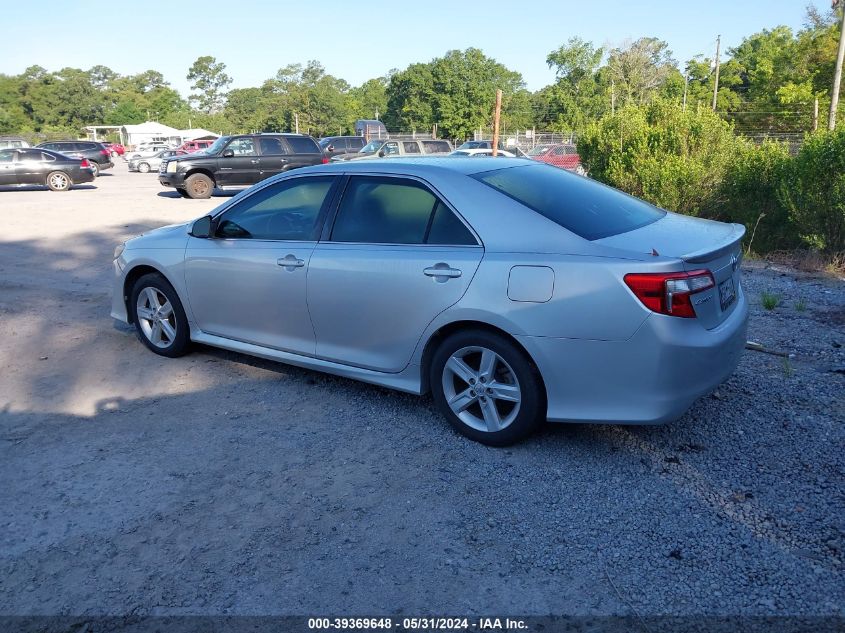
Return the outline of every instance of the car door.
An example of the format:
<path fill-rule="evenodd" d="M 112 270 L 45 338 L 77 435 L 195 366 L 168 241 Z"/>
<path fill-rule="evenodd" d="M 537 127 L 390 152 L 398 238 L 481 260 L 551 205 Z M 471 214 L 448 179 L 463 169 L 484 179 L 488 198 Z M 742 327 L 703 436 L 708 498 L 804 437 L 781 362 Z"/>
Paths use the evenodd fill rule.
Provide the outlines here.
<path fill-rule="evenodd" d="M 212 239 L 189 237 L 185 256 L 185 279 L 189 303 L 193 318 L 201 330 L 209 334 L 304 355 L 315 355 L 315 339 L 306 301 L 306 279 L 309 261 L 325 217 L 335 181 L 334 176 L 307 176 L 274 183 L 244 198 L 215 218 L 216 230 Z"/>
<path fill-rule="evenodd" d="M 296 168 L 320 164 L 323 158 L 323 154 L 318 145 L 311 137 L 291 135 L 283 138 L 283 142 L 286 142 L 290 150 L 287 170 L 296 169 Z"/>
<path fill-rule="evenodd" d="M 15 165 L 15 154 L 16 150 L 12 149 L 4 149 L 0 151 L 0 186 L 16 184 Z"/>
<path fill-rule="evenodd" d="M 15 159 L 15 179 L 18 184 L 44 184 L 48 166 L 40 149 L 22 149 L 17 152 Z"/>
<path fill-rule="evenodd" d="M 251 137 L 236 137 L 229 142 L 222 152 L 218 164 L 216 179 L 218 185 L 227 186 L 251 185 L 259 181 L 259 157 L 257 151 L 255 139 Z"/>
<path fill-rule="evenodd" d="M 278 137 L 266 136 L 262 136 L 257 139 L 260 153 L 259 162 L 260 171 L 258 180 L 262 180 L 286 171 L 290 166 L 289 155 L 289 151 L 286 144 Z"/>
<path fill-rule="evenodd" d="M 349 177 L 330 231 L 314 250 L 309 267 L 308 282 L 308 302 L 315 331 L 317 356 L 324 359 L 386 372 L 399 372 L 407 365 L 424 330 L 437 315 L 457 302 L 466 291 L 483 256 L 483 249 L 472 232 L 449 206 L 424 182 L 406 177 L 361 175 Z"/>

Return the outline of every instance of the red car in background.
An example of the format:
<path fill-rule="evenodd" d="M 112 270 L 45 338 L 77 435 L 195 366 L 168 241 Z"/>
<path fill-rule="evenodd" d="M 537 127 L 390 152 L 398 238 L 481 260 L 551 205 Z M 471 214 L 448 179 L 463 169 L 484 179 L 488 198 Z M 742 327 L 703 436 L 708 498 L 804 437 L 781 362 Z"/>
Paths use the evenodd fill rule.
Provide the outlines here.
<path fill-rule="evenodd" d="M 191 153 L 202 150 L 206 149 L 211 146 L 214 142 L 214 140 L 194 140 L 190 141 L 187 141 L 177 148 L 187 153 Z"/>
<path fill-rule="evenodd" d="M 536 146 L 526 153 L 530 158 L 572 171 L 582 175 L 586 173 L 581 163 L 580 158 L 575 145 L 567 143 L 565 144 L 554 144 L 540 145 Z"/>
<path fill-rule="evenodd" d="M 116 143 L 103 142 L 103 144 L 107 150 L 109 150 L 111 156 L 123 156 L 125 152 L 125 148 L 122 144 Z"/>

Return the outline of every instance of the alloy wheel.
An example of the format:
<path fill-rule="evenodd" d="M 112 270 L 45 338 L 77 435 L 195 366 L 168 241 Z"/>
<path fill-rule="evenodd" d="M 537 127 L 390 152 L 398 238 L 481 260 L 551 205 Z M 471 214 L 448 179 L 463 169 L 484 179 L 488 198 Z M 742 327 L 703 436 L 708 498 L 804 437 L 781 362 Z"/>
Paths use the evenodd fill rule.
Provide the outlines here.
<path fill-rule="evenodd" d="M 146 338 L 155 346 L 161 348 L 168 348 L 176 339 L 177 327 L 176 315 L 170 302 L 164 294 L 159 289 L 149 286 L 142 289 L 138 296 L 136 304 L 136 313 L 139 325 Z"/>
<path fill-rule="evenodd" d="M 61 173 L 55 173 L 50 175 L 50 184 L 53 189 L 58 190 L 62 190 L 66 189 L 69 185 L 69 179 L 65 174 Z"/>
<path fill-rule="evenodd" d="M 478 431 L 494 433 L 506 428 L 517 418 L 522 400 L 521 390 L 516 374 L 509 364 L 495 352 L 482 346 L 471 346 L 460 349 L 450 356 L 443 369 L 442 380 L 443 393 L 451 410 L 464 424 Z"/>

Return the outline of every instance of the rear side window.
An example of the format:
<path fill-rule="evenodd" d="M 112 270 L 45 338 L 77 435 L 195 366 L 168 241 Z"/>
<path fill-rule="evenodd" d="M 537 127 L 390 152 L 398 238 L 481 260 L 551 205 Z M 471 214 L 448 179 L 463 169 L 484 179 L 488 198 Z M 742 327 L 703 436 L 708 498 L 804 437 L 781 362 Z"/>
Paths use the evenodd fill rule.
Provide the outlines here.
<path fill-rule="evenodd" d="M 33 162 L 35 161 L 40 162 L 45 159 L 42 157 L 44 156 L 40 150 L 32 149 L 22 149 L 18 151 L 18 160 L 22 162 Z"/>
<path fill-rule="evenodd" d="M 319 147 L 315 141 L 309 137 L 297 137 L 293 136 L 285 138 L 294 153 L 299 154 L 320 153 Z"/>
<path fill-rule="evenodd" d="M 398 178 L 366 177 L 352 177 L 345 191 L 331 235 L 332 241 L 384 244 L 476 244 L 475 239 L 454 214 L 424 184 L 411 180 Z"/>
<path fill-rule="evenodd" d="M 585 239 L 594 240 L 630 231 L 654 222 L 663 217 L 666 212 L 638 199 L 584 177 L 577 176 L 552 166 L 542 165 L 530 165 L 496 170 L 473 174 L 474 178 Z"/>
<path fill-rule="evenodd" d="M 364 145 L 364 137 L 358 137 L 353 139 L 348 139 L 348 150 L 360 150 Z"/>
<path fill-rule="evenodd" d="M 422 141 L 423 146 L 426 153 L 443 153 L 452 151 L 447 141 L 439 141 L 429 140 L 427 141 Z"/>
<path fill-rule="evenodd" d="M 260 137 L 258 142 L 262 155 L 276 155 L 287 154 L 287 150 L 281 140 L 275 137 Z"/>
<path fill-rule="evenodd" d="M 15 151 L 14 149 L 5 149 L 0 151 L 0 163 L 4 163 L 13 162 Z"/>
<path fill-rule="evenodd" d="M 419 147 L 415 141 L 408 142 L 403 142 L 403 148 L 405 153 L 408 154 L 420 153 Z"/>

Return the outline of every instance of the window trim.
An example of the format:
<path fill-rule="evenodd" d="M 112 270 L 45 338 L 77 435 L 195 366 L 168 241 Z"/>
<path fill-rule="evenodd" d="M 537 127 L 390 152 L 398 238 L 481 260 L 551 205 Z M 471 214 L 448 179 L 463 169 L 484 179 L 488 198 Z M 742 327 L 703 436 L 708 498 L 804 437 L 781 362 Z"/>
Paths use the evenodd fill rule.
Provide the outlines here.
<path fill-rule="evenodd" d="M 336 198 L 339 184 L 342 179 L 339 175 L 324 173 L 315 173 L 270 181 L 241 198 L 236 200 L 212 216 L 212 221 L 215 227 L 215 235 L 210 238 L 201 238 L 218 241 L 256 243 L 317 243 L 322 233 L 326 220 L 329 215 Z M 217 228 L 226 214 L 236 209 L 242 204 L 264 190 L 275 185 L 288 185 L 292 186 L 299 181 L 320 177 L 333 179 L 329 189 L 318 213 L 314 228 L 310 239 L 290 240 L 262 238 L 261 239 L 237 237 L 221 237 L 216 235 Z"/>
<path fill-rule="evenodd" d="M 400 248 L 418 248 L 423 247 L 431 249 L 454 248 L 484 248 L 483 242 L 478 234 L 473 228 L 446 198 L 430 183 L 424 179 L 414 175 L 376 172 L 360 172 L 362 173 L 345 174 L 342 183 L 337 187 L 331 209 L 318 242 L 322 243 L 352 246 L 356 245 L 387 246 Z M 428 190 L 436 200 L 450 210 L 464 226 L 475 240 L 476 244 L 435 244 L 423 243 L 417 244 L 378 242 L 356 242 L 336 241 L 331 239 L 341 203 L 345 195 L 350 180 L 356 177 L 368 177 L 389 178 L 397 180 L 410 180 L 418 183 Z M 426 236 L 430 230 L 437 204 L 434 204 L 429 218 Z"/>

